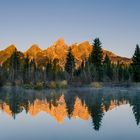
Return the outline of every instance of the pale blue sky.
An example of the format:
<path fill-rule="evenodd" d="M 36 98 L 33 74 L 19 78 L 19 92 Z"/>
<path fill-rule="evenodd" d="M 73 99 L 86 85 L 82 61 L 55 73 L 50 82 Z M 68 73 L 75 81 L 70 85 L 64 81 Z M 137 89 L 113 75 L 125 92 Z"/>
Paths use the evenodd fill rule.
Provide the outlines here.
<path fill-rule="evenodd" d="M 44 49 L 60 38 L 64 38 L 67 44 L 72 44 L 76 42 L 79 43 L 86 40 L 91 42 L 93 38 L 99 37 L 102 42 L 102 47 L 109 50 L 119 55 L 131 57 L 134 51 L 136 43 L 140 43 L 140 0 L 0 0 L 0 49 L 4 49 L 10 44 L 15 44 L 19 50 L 25 51 L 28 48 L 34 43 L 38 44 L 42 48 Z"/>

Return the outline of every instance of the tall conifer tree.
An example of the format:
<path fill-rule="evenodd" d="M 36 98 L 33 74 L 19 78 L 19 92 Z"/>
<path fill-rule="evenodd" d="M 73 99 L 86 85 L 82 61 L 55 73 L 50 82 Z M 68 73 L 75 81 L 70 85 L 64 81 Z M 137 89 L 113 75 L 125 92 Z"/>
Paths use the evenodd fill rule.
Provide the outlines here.
<path fill-rule="evenodd" d="M 113 76 L 113 71 L 111 61 L 108 55 L 106 55 L 103 63 L 104 67 L 104 70 L 103 68 L 105 75 L 106 76 L 110 79 L 108 80 L 112 80 Z"/>
<path fill-rule="evenodd" d="M 75 68 L 75 61 L 74 57 L 72 53 L 72 49 L 70 48 L 69 48 L 66 60 L 65 69 L 65 71 L 69 74 L 70 78 L 71 79 L 72 79 Z"/>
<path fill-rule="evenodd" d="M 93 45 L 91 46 L 93 46 L 91 54 L 89 58 L 89 63 L 93 65 L 94 65 L 94 66 L 96 69 L 97 75 L 96 73 L 97 77 L 97 78 L 93 80 L 102 81 L 103 75 L 103 70 L 102 72 L 103 69 L 102 68 L 103 54 L 101 43 L 99 39 L 100 38 L 96 38 L 94 41 Z"/>
<path fill-rule="evenodd" d="M 15 82 L 18 78 L 18 73 L 19 75 L 18 71 L 19 73 L 20 61 L 18 57 L 18 52 L 16 48 L 14 52 L 11 56 L 10 59 L 10 64 L 11 78 L 12 84 L 15 84 Z"/>
<path fill-rule="evenodd" d="M 140 82 L 140 49 L 139 45 L 136 45 L 135 53 L 134 54 L 132 58 L 132 62 L 133 72 L 133 77 L 134 81 L 139 82 Z"/>

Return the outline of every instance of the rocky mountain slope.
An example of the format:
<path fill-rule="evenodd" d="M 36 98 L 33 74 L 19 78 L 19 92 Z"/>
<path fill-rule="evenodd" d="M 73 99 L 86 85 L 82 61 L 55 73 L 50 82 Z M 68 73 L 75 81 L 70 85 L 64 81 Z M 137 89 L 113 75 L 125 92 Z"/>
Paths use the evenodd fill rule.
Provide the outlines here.
<path fill-rule="evenodd" d="M 7 60 L 11 55 L 11 53 L 12 55 L 15 50 L 16 50 L 16 46 L 12 44 L 13 45 L 8 46 L 5 50 L 1 50 L 0 53 L 0 64 Z"/>
<path fill-rule="evenodd" d="M 68 48 L 71 47 L 72 49 L 72 51 L 75 57 L 76 66 L 78 66 L 83 62 L 81 61 L 87 60 L 91 52 L 93 47 L 92 47 L 88 41 L 83 42 L 78 44 L 76 43 L 69 46 L 65 43 L 64 39 L 60 39 L 57 41 L 52 45 L 46 49 L 44 50 L 40 49 L 40 48 L 38 45 L 34 44 L 25 52 L 23 53 L 26 57 L 27 55 L 31 58 L 29 59 L 35 59 L 37 63 L 37 64 L 42 65 L 46 64 L 49 60 L 57 61 L 60 66 L 63 67 L 64 67 L 66 61 L 67 51 L 68 53 Z M 122 63 L 129 64 L 131 61 L 131 59 L 124 57 L 119 56 L 109 51 L 103 49 L 103 54 L 105 58 L 106 53 L 109 56 L 112 62 L 113 63 L 117 63 L 118 61 Z M 0 51 L 0 64 L 1 64 L 9 58 L 15 50 L 17 46 L 11 45 L 4 50 Z"/>

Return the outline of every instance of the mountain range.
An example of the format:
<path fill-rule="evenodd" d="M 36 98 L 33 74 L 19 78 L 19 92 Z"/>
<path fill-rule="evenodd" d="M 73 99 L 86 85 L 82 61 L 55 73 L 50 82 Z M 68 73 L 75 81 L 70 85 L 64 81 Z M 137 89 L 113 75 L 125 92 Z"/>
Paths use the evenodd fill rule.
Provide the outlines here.
<path fill-rule="evenodd" d="M 59 39 L 59 40 L 54 43 L 54 44 L 47 48 L 43 50 L 36 44 L 34 44 L 26 51 L 21 53 L 25 56 L 27 56 L 28 55 L 30 59 L 35 59 L 37 63 L 38 64 L 42 65 L 46 64 L 49 60 L 56 60 L 61 67 L 64 67 L 66 61 L 67 51 L 68 53 L 68 48 L 70 47 L 72 48 L 72 52 L 75 58 L 76 65 L 77 67 L 83 62 L 81 61 L 87 60 L 92 50 L 93 46 L 87 41 L 77 44 L 77 43 L 70 45 L 70 46 L 65 43 L 64 39 Z M 118 61 L 121 63 L 129 64 L 131 61 L 131 59 L 126 57 L 122 57 L 117 55 L 110 51 L 103 49 L 103 56 L 105 57 L 106 53 L 109 56 L 113 64 L 114 63 L 118 63 Z M 12 54 L 15 50 L 16 49 L 17 49 L 15 45 L 12 44 L 5 49 L 0 51 L 0 64 L 1 64 L 7 60 Z"/>

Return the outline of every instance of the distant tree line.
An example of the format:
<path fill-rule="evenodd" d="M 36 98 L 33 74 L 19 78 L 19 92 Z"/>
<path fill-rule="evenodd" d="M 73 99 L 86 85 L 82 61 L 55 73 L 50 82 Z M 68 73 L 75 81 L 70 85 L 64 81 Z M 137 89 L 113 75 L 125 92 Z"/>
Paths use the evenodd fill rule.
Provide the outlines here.
<path fill-rule="evenodd" d="M 59 62 L 56 60 L 48 60 L 48 62 L 47 63 L 42 65 L 38 65 L 35 59 L 30 59 L 28 55 L 26 56 L 20 52 L 15 49 L 14 53 L 12 54 L 10 58 L 5 61 L 1 66 L 0 64 L 0 86 L 4 85 L 6 83 L 14 85 L 31 84 L 35 85 L 39 82 L 42 82 L 45 86 L 48 82 L 52 81 L 56 81 L 67 80 L 69 84 L 88 84 L 93 81 L 98 82 L 114 82 L 118 83 L 125 82 L 140 82 L 140 49 L 139 45 L 136 45 L 136 48 L 134 54 L 132 58 L 132 63 L 130 64 L 125 64 L 118 61 L 118 63 L 116 64 L 112 63 L 111 60 L 107 54 L 104 58 L 103 56 L 103 52 L 101 43 L 98 37 L 93 42 L 92 47 L 93 45 L 93 48 L 89 57 L 86 61 L 85 59 L 77 69 L 74 56 L 71 47 L 69 49 L 67 54 L 66 61 L 64 68 L 60 67 Z"/>

